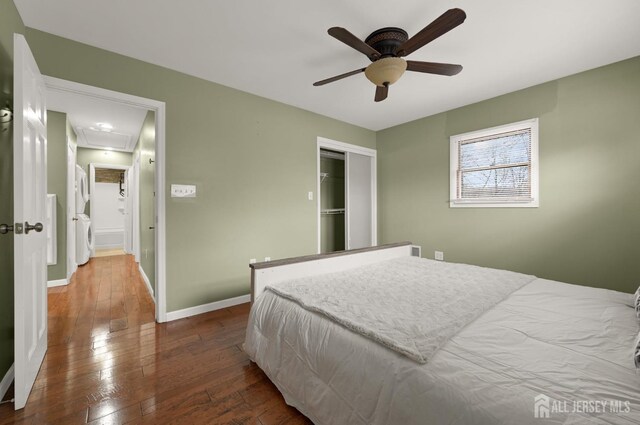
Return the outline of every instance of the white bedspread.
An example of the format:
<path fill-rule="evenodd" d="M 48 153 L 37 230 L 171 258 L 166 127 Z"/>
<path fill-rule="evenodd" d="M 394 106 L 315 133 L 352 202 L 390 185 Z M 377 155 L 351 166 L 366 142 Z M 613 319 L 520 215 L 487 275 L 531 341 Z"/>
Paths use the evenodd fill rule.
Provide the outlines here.
<path fill-rule="evenodd" d="M 639 329 L 630 294 L 584 287 L 538 279 L 517 291 L 455 335 L 425 364 L 419 364 L 402 355 L 353 332 L 270 291 L 264 292 L 253 306 L 247 331 L 245 350 L 279 388 L 288 404 L 296 407 L 318 425 L 411 425 L 468 424 L 472 425 L 527 424 L 640 424 L 640 376 L 636 374 L 632 359 L 631 348 Z M 548 398 L 549 419 L 534 418 L 534 398 L 541 395 Z M 590 412 L 587 403 L 610 402 L 602 412 Z M 622 412 L 610 411 L 617 402 Z"/>
<path fill-rule="evenodd" d="M 536 277 L 507 271 L 461 264 L 449 263 L 413 257 L 403 257 L 338 273 L 332 273 L 269 285 L 266 289 L 302 305 L 305 309 L 321 313 L 347 328 L 382 344 L 421 363 L 426 363 L 441 346 L 465 326 L 501 301 L 514 291 L 533 281 Z"/>

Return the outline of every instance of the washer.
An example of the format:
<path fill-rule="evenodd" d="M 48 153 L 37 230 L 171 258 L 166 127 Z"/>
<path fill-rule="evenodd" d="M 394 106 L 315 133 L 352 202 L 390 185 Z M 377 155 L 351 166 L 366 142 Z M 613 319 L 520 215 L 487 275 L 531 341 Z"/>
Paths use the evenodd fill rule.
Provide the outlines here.
<path fill-rule="evenodd" d="M 85 214 L 78 214 L 76 224 L 76 260 L 79 266 L 80 265 L 86 264 L 89 260 L 94 247 L 94 243 L 90 218 Z"/>

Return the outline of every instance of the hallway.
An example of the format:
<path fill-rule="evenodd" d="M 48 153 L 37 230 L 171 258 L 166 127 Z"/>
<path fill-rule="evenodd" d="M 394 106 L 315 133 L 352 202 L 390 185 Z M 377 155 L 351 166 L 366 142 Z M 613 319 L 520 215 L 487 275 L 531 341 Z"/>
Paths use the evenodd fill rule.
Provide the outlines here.
<path fill-rule="evenodd" d="M 251 363 L 241 348 L 250 305 L 245 304 L 163 324 L 154 323 L 154 304 L 140 276 L 132 256 L 95 257 L 86 265 L 79 268 L 73 281 L 68 286 L 49 288 L 49 317 L 48 350 L 25 410 L 14 412 L 11 403 L 0 405 L 0 424 L 123 424 L 127 423 L 250 424 L 306 424 L 311 423 L 294 409 L 287 406 L 277 390 L 259 368 Z"/>

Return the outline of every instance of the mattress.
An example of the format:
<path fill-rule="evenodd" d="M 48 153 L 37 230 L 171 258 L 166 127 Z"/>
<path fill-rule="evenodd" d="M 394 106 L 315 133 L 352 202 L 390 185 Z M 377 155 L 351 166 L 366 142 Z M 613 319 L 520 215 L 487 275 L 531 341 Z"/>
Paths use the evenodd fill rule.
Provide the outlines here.
<path fill-rule="evenodd" d="M 297 408 L 317 425 L 438 424 L 636 424 L 640 423 L 640 377 L 636 373 L 632 358 L 632 346 L 639 329 L 630 294 L 536 279 L 515 292 L 464 328 L 441 347 L 426 364 L 420 364 L 384 346 L 351 331 L 318 313 L 306 310 L 295 302 L 266 290 L 253 305 L 247 330 L 245 349 L 249 355 L 265 372 L 283 394 L 287 403 Z"/>

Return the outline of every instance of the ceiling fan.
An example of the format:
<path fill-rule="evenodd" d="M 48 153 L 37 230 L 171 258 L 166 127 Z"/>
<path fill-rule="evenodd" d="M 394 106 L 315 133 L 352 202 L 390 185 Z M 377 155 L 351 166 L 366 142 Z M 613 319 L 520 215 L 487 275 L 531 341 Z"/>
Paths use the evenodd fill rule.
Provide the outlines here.
<path fill-rule="evenodd" d="M 364 72 L 366 77 L 376 86 L 375 99 L 377 103 L 387 98 L 389 85 L 395 83 L 403 74 L 406 70 L 418 72 L 450 76 L 458 74 L 462 69 L 461 65 L 405 60 L 401 58 L 406 56 L 453 29 L 464 22 L 466 15 L 463 10 L 456 8 L 447 11 L 412 37 L 408 39 L 408 34 L 400 28 L 392 27 L 383 28 L 375 31 L 366 38 L 364 42 L 344 28 L 338 27 L 333 27 L 328 30 L 328 34 L 367 56 L 373 62 L 366 67 L 352 71 L 313 83 L 314 86 L 320 86 L 354 75 Z"/>

